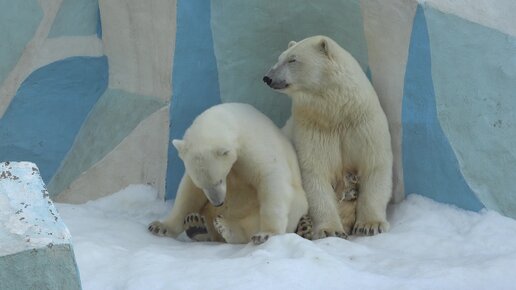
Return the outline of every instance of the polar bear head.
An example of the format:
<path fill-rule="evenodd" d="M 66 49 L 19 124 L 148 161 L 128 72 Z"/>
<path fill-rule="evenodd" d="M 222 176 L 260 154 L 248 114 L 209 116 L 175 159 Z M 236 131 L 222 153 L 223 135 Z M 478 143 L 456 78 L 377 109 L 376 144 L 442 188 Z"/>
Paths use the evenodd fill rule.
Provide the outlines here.
<path fill-rule="evenodd" d="M 196 186 L 202 190 L 211 204 L 217 207 L 223 205 L 226 194 L 226 178 L 237 159 L 236 149 L 229 143 L 224 143 L 220 142 L 216 143 L 212 140 L 212 144 L 199 140 L 196 142 L 191 142 L 185 138 L 185 140 L 172 140 L 174 146 L 178 151 L 180 157 L 184 163 L 186 172 Z"/>
<path fill-rule="evenodd" d="M 340 46 L 330 38 L 323 36 L 314 36 L 305 39 L 299 42 L 292 41 L 288 44 L 288 48 L 279 56 L 278 61 L 267 73 L 262 80 L 271 88 L 290 95 L 296 92 L 310 92 L 317 93 L 317 91 L 328 87 L 336 80 L 335 73 L 339 67 L 339 63 L 336 59 L 341 50 Z"/>

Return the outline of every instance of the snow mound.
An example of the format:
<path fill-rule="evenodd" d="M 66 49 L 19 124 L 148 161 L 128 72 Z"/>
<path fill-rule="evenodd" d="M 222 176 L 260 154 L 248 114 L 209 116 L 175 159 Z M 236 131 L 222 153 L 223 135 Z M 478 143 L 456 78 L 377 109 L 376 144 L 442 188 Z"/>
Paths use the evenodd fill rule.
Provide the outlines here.
<path fill-rule="evenodd" d="M 170 209 L 172 203 L 164 203 L 157 198 L 157 192 L 148 186 L 135 185 L 107 197 L 81 205 L 56 204 L 60 213 L 72 233 L 75 251 L 84 289 L 318 289 L 513 289 L 516 284 L 516 221 L 487 210 L 477 213 L 438 203 L 417 195 L 409 195 L 405 201 L 389 208 L 390 232 L 371 237 L 352 237 L 348 240 L 329 238 L 312 242 L 291 234 L 273 237 L 261 246 L 190 242 L 183 236 L 178 240 L 156 237 L 147 232 L 147 224 L 153 220 L 164 217 Z"/>

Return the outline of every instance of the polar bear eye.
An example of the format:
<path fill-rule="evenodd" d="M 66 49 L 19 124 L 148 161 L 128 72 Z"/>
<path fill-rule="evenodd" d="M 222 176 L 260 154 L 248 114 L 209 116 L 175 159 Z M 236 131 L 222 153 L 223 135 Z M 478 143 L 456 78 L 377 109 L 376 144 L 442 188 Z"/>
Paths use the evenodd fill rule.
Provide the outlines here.
<path fill-rule="evenodd" d="M 219 156 L 224 157 L 229 155 L 230 150 L 223 148 L 221 148 L 217 150 L 216 151 L 215 153 Z"/>
<path fill-rule="evenodd" d="M 296 62 L 296 59 L 292 59 L 288 60 L 288 63 L 292 63 Z"/>

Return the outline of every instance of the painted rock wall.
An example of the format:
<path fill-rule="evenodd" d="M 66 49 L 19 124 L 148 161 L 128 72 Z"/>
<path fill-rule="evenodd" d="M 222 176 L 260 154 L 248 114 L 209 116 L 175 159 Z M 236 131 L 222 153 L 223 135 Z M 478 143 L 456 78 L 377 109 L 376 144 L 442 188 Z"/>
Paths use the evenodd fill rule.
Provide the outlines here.
<path fill-rule="evenodd" d="M 0 160 L 28 160 L 37 163 L 54 199 L 65 202 L 81 202 L 107 195 L 133 183 L 153 184 L 164 197 L 169 125 L 169 105 L 171 94 L 171 69 L 175 36 L 175 1 L 161 0 L 148 5 L 140 1 L 55 0 L 35 1 L 0 2 L 0 35 L 3 40 L 0 53 Z"/>
<path fill-rule="evenodd" d="M 516 142 L 514 109 L 516 105 L 516 21 L 511 12 L 516 12 L 516 1 L 460 0 L 410 0 L 288 1 L 258 0 L 242 1 L 160 0 L 145 4 L 135 0 L 51 0 L 1 4 L 0 35 L 10 45 L 0 47 L 0 160 L 31 160 L 38 164 L 52 194 L 60 201 L 80 202 L 102 196 L 133 183 L 147 183 L 156 187 L 163 196 L 173 198 L 184 169 L 169 139 L 181 137 L 196 115 L 212 105 L 222 102 L 245 102 L 253 104 L 281 126 L 290 114 L 288 97 L 271 91 L 261 81 L 262 76 L 290 40 L 298 40 L 314 34 L 325 34 L 333 38 L 354 55 L 370 77 L 389 120 L 395 157 L 394 170 L 394 200 L 400 201 L 406 193 L 416 193 L 473 210 L 487 207 L 516 218 L 515 172 L 511 169 L 516 165 Z"/>

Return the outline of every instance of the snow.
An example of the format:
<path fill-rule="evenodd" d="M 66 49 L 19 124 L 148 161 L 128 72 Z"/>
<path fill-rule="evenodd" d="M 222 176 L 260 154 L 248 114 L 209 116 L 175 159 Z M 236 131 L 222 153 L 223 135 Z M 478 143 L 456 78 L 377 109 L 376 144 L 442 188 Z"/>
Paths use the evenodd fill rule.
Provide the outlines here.
<path fill-rule="evenodd" d="M 146 185 L 133 185 L 110 196 L 81 205 L 55 204 L 72 234 L 72 239 L 84 289 L 312 289 L 516 289 L 516 221 L 487 210 L 477 213 L 438 203 L 418 195 L 409 195 L 405 201 L 389 208 L 390 232 L 371 237 L 353 237 L 348 240 L 329 238 L 312 242 L 291 234 L 273 237 L 264 244 L 257 246 L 190 242 L 183 234 L 178 240 L 154 236 L 147 232 L 147 223 L 166 216 L 172 204 L 160 201 L 155 190 Z"/>

